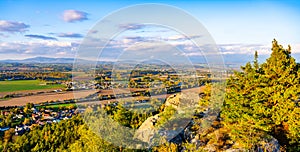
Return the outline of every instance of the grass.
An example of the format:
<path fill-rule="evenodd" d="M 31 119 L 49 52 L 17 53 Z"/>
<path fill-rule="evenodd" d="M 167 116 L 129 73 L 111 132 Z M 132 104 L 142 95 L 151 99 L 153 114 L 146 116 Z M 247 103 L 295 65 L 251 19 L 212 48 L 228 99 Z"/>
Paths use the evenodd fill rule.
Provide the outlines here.
<path fill-rule="evenodd" d="M 73 74 L 73 77 L 85 77 L 89 75 L 84 72 L 75 72 L 69 71 L 71 72 L 64 72 L 62 73 Z"/>
<path fill-rule="evenodd" d="M 162 103 L 158 101 L 154 103 L 152 103 L 149 101 L 150 102 L 142 103 L 131 103 L 127 105 L 123 105 L 125 108 L 131 110 L 129 111 L 144 112 L 148 113 L 146 112 L 156 111 L 162 104 Z"/>
<path fill-rule="evenodd" d="M 37 80 L 13 80 L 11 81 L 0 81 L 0 92 L 12 92 L 16 91 L 31 90 L 37 90 L 48 89 L 52 89 L 63 88 L 63 86 L 59 84 L 47 85 L 44 84 L 46 83 L 45 81 Z"/>
<path fill-rule="evenodd" d="M 77 107 L 78 106 L 74 103 L 68 103 L 66 104 L 57 104 L 53 105 L 39 106 L 39 108 L 52 108 L 56 109 L 62 107 L 66 107 L 73 106 Z"/>

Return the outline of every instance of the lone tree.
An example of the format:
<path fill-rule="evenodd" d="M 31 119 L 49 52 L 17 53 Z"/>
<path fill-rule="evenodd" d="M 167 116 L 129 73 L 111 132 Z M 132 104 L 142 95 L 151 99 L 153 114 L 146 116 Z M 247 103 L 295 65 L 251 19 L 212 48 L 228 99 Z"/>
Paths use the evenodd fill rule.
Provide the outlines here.
<path fill-rule="evenodd" d="M 299 66 L 291 55 L 291 47 L 289 46 L 285 49 L 274 39 L 272 43 L 272 51 L 271 56 L 267 59 L 265 63 L 259 64 L 257 59 L 258 57 L 257 52 L 255 52 L 255 58 L 253 64 L 248 63 L 242 68 L 242 72 L 237 72 L 228 80 L 227 85 L 228 85 L 225 100 L 221 114 L 222 122 L 225 129 L 227 129 L 232 140 L 239 145 L 245 148 L 250 149 L 259 144 L 263 139 L 267 139 L 272 136 L 278 140 L 280 145 L 292 151 L 299 150 L 300 144 L 300 108 L 298 103 L 300 90 L 300 77 Z"/>

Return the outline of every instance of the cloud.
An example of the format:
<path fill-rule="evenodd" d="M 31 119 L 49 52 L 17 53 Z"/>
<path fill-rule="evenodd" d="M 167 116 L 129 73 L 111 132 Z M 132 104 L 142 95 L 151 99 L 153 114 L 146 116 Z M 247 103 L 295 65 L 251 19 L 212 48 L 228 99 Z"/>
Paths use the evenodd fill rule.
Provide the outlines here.
<path fill-rule="evenodd" d="M 176 40 L 187 39 L 187 37 L 183 35 L 174 35 L 170 36 L 166 39 L 169 40 Z"/>
<path fill-rule="evenodd" d="M 128 36 L 130 37 L 125 37 L 122 39 L 122 43 L 126 45 L 127 44 L 141 42 L 148 40 L 144 37 L 136 36 Z"/>
<path fill-rule="evenodd" d="M 84 36 L 78 33 L 60 33 L 56 35 L 59 37 L 68 38 L 81 38 Z"/>
<path fill-rule="evenodd" d="M 30 26 L 26 24 L 25 23 L 12 21 L 0 20 L 0 31 L 5 32 L 13 33 L 18 32 L 23 32 L 27 31 Z"/>
<path fill-rule="evenodd" d="M 13 56 L 11 55 L 20 56 L 35 56 L 62 57 L 74 57 L 75 53 L 79 46 L 79 43 L 71 42 L 48 41 L 47 41 L 36 41 L 32 42 L 0 42 L 0 57 L 4 57 L 8 55 Z"/>
<path fill-rule="evenodd" d="M 200 38 L 203 36 L 199 35 L 192 35 L 188 36 L 181 34 L 177 35 L 174 35 L 170 36 L 165 40 L 172 41 L 182 41 L 189 40 L 192 39 L 190 40 Z"/>
<path fill-rule="evenodd" d="M 219 47 L 222 54 L 254 54 L 255 51 L 258 51 L 259 54 L 270 54 L 271 52 L 271 45 L 257 44 L 220 44 Z"/>
<path fill-rule="evenodd" d="M 259 55 L 266 55 L 271 53 L 271 46 L 267 45 L 259 44 L 220 44 L 218 45 L 217 46 L 218 50 L 214 50 L 217 49 L 213 46 L 210 47 L 205 45 L 203 46 L 199 46 L 199 48 L 193 45 L 181 45 L 181 46 L 185 52 L 184 56 L 194 56 L 209 55 L 212 53 L 216 53 L 222 55 L 240 55 L 245 56 L 249 55 L 253 55 L 255 51 L 258 51 Z"/>
<path fill-rule="evenodd" d="M 63 13 L 63 20 L 66 22 L 72 22 L 81 21 L 88 20 L 87 16 L 88 14 L 88 13 L 80 11 L 74 10 L 65 10 Z"/>
<path fill-rule="evenodd" d="M 174 46 L 170 45 L 166 43 L 156 42 L 139 42 L 132 45 L 131 46 L 124 49 L 126 51 L 138 51 L 151 50 L 153 52 L 165 52 L 169 50 L 174 49 Z"/>
<path fill-rule="evenodd" d="M 123 50 L 127 51 L 128 50 L 141 50 L 154 48 L 152 49 L 155 50 L 163 49 L 162 45 L 157 45 L 158 41 L 166 44 L 165 46 L 169 45 L 180 50 L 186 51 L 190 52 L 199 50 L 199 48 L 194 45 L 191 41 L 187 39 L 186 41 L 179 40 L 177 41 L 167 41 L 167 37 L 163 38 L 164 37 L 154 36 L 137 36 L 133 35 L 131 36 L 122 36 L 115 39 L 109 41 L 109 42 L 106 46 L 106 42 L 102 39 L 94 39 L 91 37 L 87 37 L 83 45 L 91 48 L 92 47 L 104 46 L 105 44 L 105 48 L 111 48 Z"/>
<path fill-rule="evenodd" d="M 201 56 L 205 55 L 201 52 L 193 52 L 189 53 L 183 53 L 179 55 L 190 56 Z"/>
<path fill-rule="evenodd" d="M 0 33 L 0 37 L 4 37 L 5 38 L 9 37 L 9 36 L 2 33 Z"/>
<path fill-rule="evenodd" d="M 33 38 L 45 40 L 53 40 L 57 41 L 57 39 L 53 37 L 51 37 L 40 35 L 35 35 L 31 34 L 29 35 L 25 35 L 25 37 Z"/>
<path fill-rule="evenodd" d="M 93 34 L 99 33 L 98 32 L 98 30 L 90 30 L 89 32 Z"/>
<path fill-rule="evenodd" d="M 143 24 L 136 24 L 130 23 L 132 24 L 123 24 L 119 25 L 120 28 L 128 30 L 136 30 L 144 28 L 146 26 Z"/>

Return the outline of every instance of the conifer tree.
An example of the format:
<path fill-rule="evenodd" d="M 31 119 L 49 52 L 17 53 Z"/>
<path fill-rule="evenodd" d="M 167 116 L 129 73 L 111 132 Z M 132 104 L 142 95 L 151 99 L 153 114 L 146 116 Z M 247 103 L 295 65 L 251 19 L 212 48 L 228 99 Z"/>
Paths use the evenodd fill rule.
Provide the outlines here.
<path fill-rule="evenodd" d="M 268 138 L 271 135 L 277 139 L 282 146 L 293 147 L 299 146 L 299 137 L 300 139 L 299 127 L 300 119 L 294 119 L 299 117 L 299 106 L 297 106 L 296 102 L 299 98 L 300 88 L 299 82 L 300 82 L 299 68 L 291 54 L 291 47 L 284 49 L 274 38 L 272 45 L 272 51 L 271 56 L 267 59 L 265 63 L 259 64 L 257 60 L 258 56 L 256 51 L 253 66 L 249 62 L 242 68 L 242 72 L 235 72 L 235 75 L 228 80 L 227 85 L 228 85 L 226 97 L 221 115 L 223 122 L 224 128 L 228 129 L 230 135 L 233 141 L 234 141 L 246 148 L 252 148 L 259 143 L 262 139 Z"/>

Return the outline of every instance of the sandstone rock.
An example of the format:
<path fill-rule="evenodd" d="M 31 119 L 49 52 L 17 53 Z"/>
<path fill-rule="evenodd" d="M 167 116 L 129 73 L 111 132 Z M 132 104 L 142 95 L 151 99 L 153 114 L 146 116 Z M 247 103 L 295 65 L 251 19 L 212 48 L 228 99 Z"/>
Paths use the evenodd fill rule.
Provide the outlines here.
<path fill-rule="evenodd" d="M 139 127 L 134 136 L 135 138 L 152 145 L 155 141 L 152 140 L 164 140 L 170 141 L 176 143 L 180 143 L 185 140 L 185 136 L 192 136 L 185 130 L 188 126 L 194 113 L 193 104 L 198 102 L 198 95 L 196 94 L 192 94 L 194 95 L 180 93 L 179 94 L 175 94 L 168 97 L 165 103 L 165 107 L 167 107 L 171 106 L 177 110 L 177 115 L 175 115 L 175 119 L 173 119 L 167 123 L 165 127 L 159 127 L 155 126 L 156 122 L 158 122 L 160 118 L 159 119 L 160 114 L 150 117 L 143 122 L 143 124 Z M 178 115 L 178 120 L 177 118 Z"/>
<path fill-rule="evenodd" d="M 134 137 L 144 142 L 149 143 L 151 142 L 151 137 L 152 139 L 154 135 L 157 131 L 157 128 L 155 128 L 155 124 L 158 120 L 159 116 L 157 113 L 157 115 L 150 117 L 143 122 L 143 123 L 135 133 Z"/>

